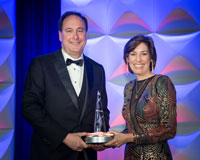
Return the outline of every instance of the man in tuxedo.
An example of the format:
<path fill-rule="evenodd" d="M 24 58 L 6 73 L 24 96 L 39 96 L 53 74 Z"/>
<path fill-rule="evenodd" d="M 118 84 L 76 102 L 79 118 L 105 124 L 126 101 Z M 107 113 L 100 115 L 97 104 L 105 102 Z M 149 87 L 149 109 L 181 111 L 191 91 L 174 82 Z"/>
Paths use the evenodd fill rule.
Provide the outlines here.
<path fill-rule="evenodd" d="M 78 12 L 65 12 L 61 17 L 59 21 L 59 39 L 63 46 L 55 52 L 37 57 L 32 60 L 28 70 L 25 83 L 22 110 L 22 115 L 34 129 L 31 142 L 31 150 L 30 154 L 31 160 L 93 160 L 97 159 L 97 150 L 103 150 L 104 146 L 92 146 L 88 145 L 84 142 L 83 137 L 94 131 L 94 123 L 97 95 L 97 91 L 101 92 L 101 97 L 107 131 L 109 127 L 109 111 L 107 108 L 107 96 L 105 86 L 105 74 L 103 66 L 97 63 L 82 53 L 87 40 L 88 26 L 87 19 Z"/>

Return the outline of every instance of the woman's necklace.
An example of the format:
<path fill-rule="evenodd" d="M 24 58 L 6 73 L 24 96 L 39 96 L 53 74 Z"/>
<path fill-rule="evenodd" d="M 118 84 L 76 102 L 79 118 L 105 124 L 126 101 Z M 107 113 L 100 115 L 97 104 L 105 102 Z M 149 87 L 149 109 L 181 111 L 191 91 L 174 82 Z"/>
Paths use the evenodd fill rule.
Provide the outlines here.
<path fill-rule="evenodd" d="M 135 97 L 137 100 L 139 96 L 138 95 L 138 94 L 144 86 L 147 79 L 145 79 L 142 83 L 138 89 L 138 83 L 136 79 L 136 86 Z"/>

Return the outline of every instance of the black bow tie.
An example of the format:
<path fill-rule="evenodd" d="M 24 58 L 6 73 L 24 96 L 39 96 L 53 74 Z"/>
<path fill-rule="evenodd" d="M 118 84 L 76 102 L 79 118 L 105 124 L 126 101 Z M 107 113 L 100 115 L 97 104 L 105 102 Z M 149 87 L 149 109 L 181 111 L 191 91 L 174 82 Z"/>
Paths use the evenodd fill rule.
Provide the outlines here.
<path fill-rule="evenodd" d="M 73 63 L 75 63 L 77 65 L 82 66 L 83 64 L 83 59 L 77 60 L 76 61 L 69 59 L 67 59 L 66 64 L 66 66 L 68 66 Z"/>

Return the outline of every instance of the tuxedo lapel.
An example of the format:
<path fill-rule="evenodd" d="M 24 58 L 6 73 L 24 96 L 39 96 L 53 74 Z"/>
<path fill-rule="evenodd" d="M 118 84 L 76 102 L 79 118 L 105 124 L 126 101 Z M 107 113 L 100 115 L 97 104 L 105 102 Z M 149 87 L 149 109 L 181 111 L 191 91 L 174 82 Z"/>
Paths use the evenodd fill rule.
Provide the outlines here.
<path fill-rule="evenodd" d="M 54 65 L 57 72 L 59 76 L 59 77 L 63 84 L 70 97 L 75 105 L 77 109 L 79 109 L 78 104 L 77 96 L 72 84 L 71 81 L 70 77 L 65 64 L 63 56 L 61 51 L 60 49 L 57 53 L 56 51 L 56 57 Z"/>
<path fill-rule="evenodd" d="M 86 84 L 85 82 L 86 87 L 85 102 L 84 100 L 83 109 L 81 114 L 80 121 L 81 121 L 86 110 L 88 101 L 88 97 L 90 97 L 91 93 L 91 89 L 93 85 L 94 81 L 94 73 L 92 69 L 92 65 L 88 60 L 86 56 L 84 56 L 84 63 L 85 65 L 84 70 L 84 74 L 86 74 L 85 77 L 86 75 L 85 79 L 86 77 Z"/>
<path fill-rule="evenodd" d="M 94 73 L 92 65 L 89 61 L 87 57 L 85 56 L 84 55 L 85 66 L 87 78 L 88 84 L 88 91 L 90 91 L 91 90 L 94 83 Z"/>

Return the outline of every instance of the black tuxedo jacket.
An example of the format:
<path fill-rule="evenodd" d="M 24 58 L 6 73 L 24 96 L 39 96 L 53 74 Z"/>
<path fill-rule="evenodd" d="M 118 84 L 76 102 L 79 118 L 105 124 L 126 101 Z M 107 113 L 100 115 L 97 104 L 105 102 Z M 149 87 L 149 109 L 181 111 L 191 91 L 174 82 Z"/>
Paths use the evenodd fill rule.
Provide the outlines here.
<path fill-rule="evenodd" d="M 31 142 L 31 159 L 36 160 L 77 160 L 80 153 L 72 150 L 64 144 L 62 142 L 68 133 L 83 132 L 93 132 L 94 127 L 95 107 L 96 107 L 97 91 L 101 93 L 105 119 L 107 130 L 109 127 L 109 111 L 107 108 L 107 98 L 105 86 L 105 75 L 103 66 L 84 56 L 84 74 L 86 75 L 84 84 L 85 92 L 83 96 L 84 101 L 81 105 L 82 109 L 81 110 L 78 102 L 78 98 L 71 82 L 64 60 L 61 50 L 56 51 L 56 52 L 38 57 L 32 60 L 28 70 L 25 82 L 24 93 L 22 107 L 22 115 L 34 129 Z M 87 156 L 87 158 L 92 160 L 96 159 L 96 152 L 91 149 L 86 149 L 82 155 Z"/>

